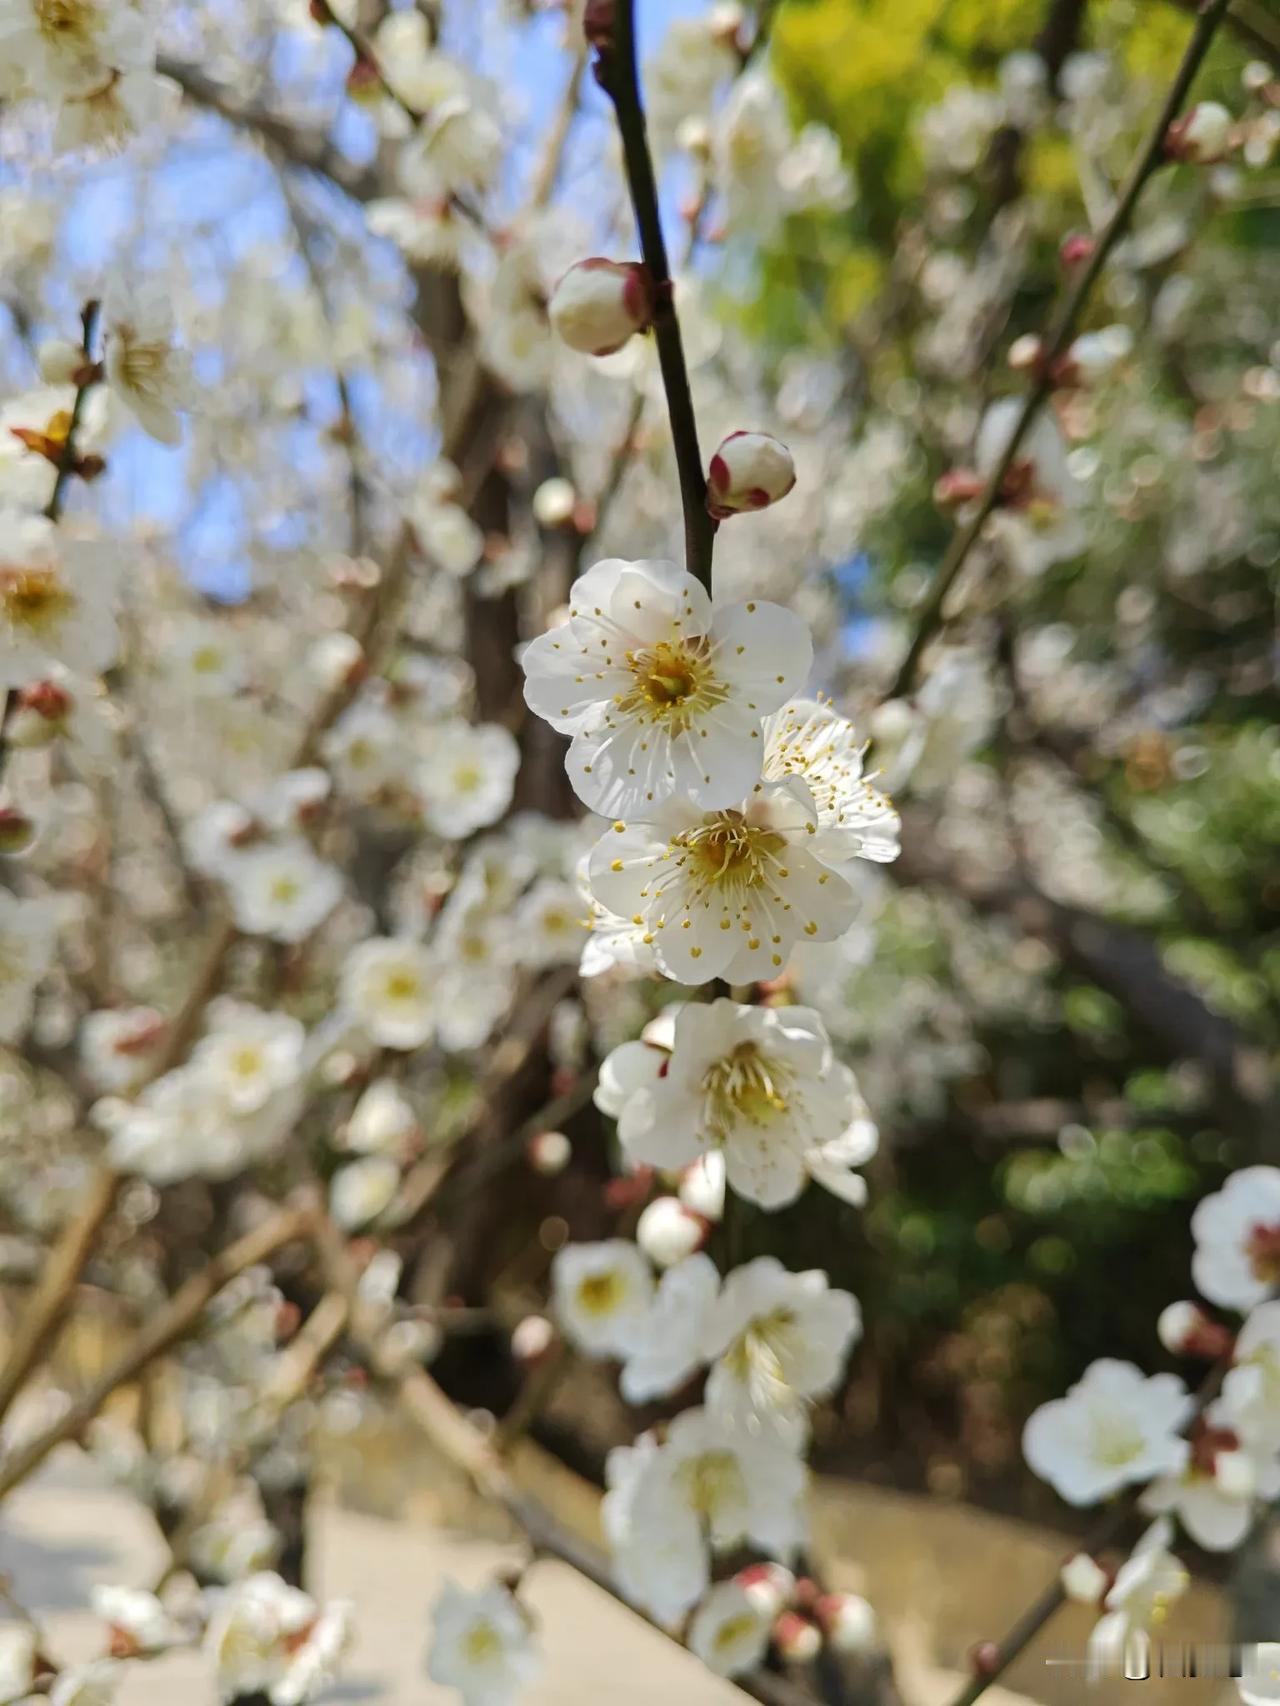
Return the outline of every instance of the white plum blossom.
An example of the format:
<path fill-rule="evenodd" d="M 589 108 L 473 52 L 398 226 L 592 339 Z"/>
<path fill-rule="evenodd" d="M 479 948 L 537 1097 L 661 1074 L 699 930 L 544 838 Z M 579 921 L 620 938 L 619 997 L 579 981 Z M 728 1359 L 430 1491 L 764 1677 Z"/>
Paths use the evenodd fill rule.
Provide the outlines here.
<path fill-rule="evenodd" d="M 302 1077 L 305 1030 L 299 1021 L 283 1013 L 264 1011 L 247 1003 L 224 997 L 211 1002 L 207 1014 L 210 1030 L 192 1051 L 189 1068 L 204 1077 L 237 1116 L 258 1113 L 283 1092 L 291 1091 Z"/>
<path fill-rule="evenodd" d="M 804 622 L 780 606 L 759 601 L 717 605 L 694 577 L 670 562 L 608 560 L 598 563 L 574 583 L 567 622 L 535 639 L 523 652 L 526 702 L 559 732 L 573 737 L 567 762 L 574 789 L 589 808 L 610 816 L 647 812 L 681 792 L 706 808 L 738 805 L 759 779 L 762 757 L 761 722 L 803 684 L 812 663 L 812 645 Z"/>
<path fill-rule="evenodd" d="M 1209 1302 L 1244 1312 L 1266 1301 L 1280 1283 L 1280 1168 L 1258 1165 L 1232 1173 L 1220 1190 L 1203 1199 L 1192 1214 L 1191 1229 L 1197 1244 L 1191 1269 L 1197 1286 Z"/>
<path fill-rule="evenodd" d="M 620 1238 L 593 1243 L 567 1244 L 554 1258 L 551 1275 L 553 1311 L 564 1334 L 579 1349 L 595 1357 L 624 1357 L 631 1353 L 646 1322 L 654 1294 L 653 1277 L 647 1261 L 634 1243 Z"/>
<path fill-rule="evenodd" d="M 731 1677 L 755 1668 L 763 1658 L 769 1642 L 772 1620 L 737 1579 L 714 1584 L 694 1614 L 690 1624 L 688 1642 L 690 1649 L 714 1674 Z"/>
<path fill-rule="evenodd" d="M 165 1042 L 166 1028 L 163 1018 L 156 1010 L 144 1006 L 101 1010 L 88 1014 L 82 1023 L 79 1042 L 83 1069 L 95 1088 L 103 1092 L 124 1093 L 139 1086 L 150 1074 L 152 1064 Z"/>
<path fill-rule="evenodd" d="M 739 513 L 759 511 L 787 496 L 796 483 L 795 463 L 787 446 L 772 436 L 761 432 L 738 431 L 725 438 L 711 458 L 708 471 L 708 506 L 715 519 L 723 520 Z"/>
<path fill-rule="evenodd" d="M 675 1418 L 660 1446 L 649 1437 L 609 1453 L 603 1516 L 621 1588 L 628 1598 L 666 1626 L 675 1622 L 703 1596 L 710 1584 L 710 1557 L 747 1543 L 783 1560 L 802 1543 L 806 1530 L 804 1503 L 807 1474 L 802 1457 L 774 1437 L 748 1435 L 719 1420 L 703 1408 L 692 1408 Z"/>
<path fill-rule="evenodd" d="M 577 263 L 567 271 L 553 291 L 548 309 L 551 323 L 561 340 L 578 352 L 599 356 L 615 353 L 637 332 L 646 329 L 652 318 L 652 302 L 648 271 L 638 262 L 617 262 L 595 256 Z"/>
<path fill-rule="evenodd" d="M 849 1068 L 835 1060 L 821 1019 L 811 1009 L 747 1007 L 723 998 L 708 1004 L 686 1004 L 676 1013 L 673 1048 L 664 1066 L 661 1053 L 641 1044 L 657 1065 L 630 1046 L 628 1055 L 612 1062 L 606 1091 L 607 1105 L 619 1106 L 619 1136 L 631 1160 L 675 1172 L 714 1151 L 722 1152 L 729 1187 L 746 1199 L 774 1209 L 794 1200 L 812 1178 L 847 1201 L 862 1202 L 866 1188 L 854 1170 L 875 1152 L 877 1137 Z M 625 1067 L 627 1090 L 618 1081 Z"/>
<path fill-rule="evenodd" d="M 437 725 L 431 732 L 428 752 L 416 771 L 416 786 L 421 796 L 423 821 L 434 834 L 446 839 L 461 839 L 498 821 L 509 807 L 520 762 L 519 747 L 513 735 L 499 724 L 473 725 L 458 721 Z"/>
<path fill-rule="evenodd" d="M 42 516 L 0 509 L 0 690 L 23 687 L 46 676 L 58 664 L 79 675 L 96 675 L 117 661 L 120 636 L 116 622 L 118 566 L 115 552 L 101 543 L 67 536 Z"/>
<path fill-rule="evenodd" d="M 833 1391 L 841 1378 L 850 1349 L 861 1334 L 861 1313 L 853 1295 L 830 1288 L 826 1274 L 818 1269 L 792 1275 L 776 1258 L 765 1255 L 729 1272 L 707 1322 L 705 1344 L 708 1360 L 716 1359 L 705 1390 L 708 1408 L 741 1424 L 780 1428 L 802 1440 L 808 1435 L 807 1404 Z"/>
<path fill-rule="evenodd" d="M 1126 1485 L 1150 1480 L 1157 1476 L 1182 1474 L 1191 1450 L 1179 1433 L 1191 1416 L 1192 1402 L 1182 1382 L 1169 1373 L 1146 1377 L 1135 1365 L 1109 1358 L 1095 1360 L 1065 1397 L 1043 1404 L 1030 1416 L 1023 1433 L 1023 1452 L 1030 1467 L 1072 1505 L 1095 1504 Z"/>
<path fill-rule="evenodd" d="M 863 773 L 867 742 L 859 742 L 853 723 L 820 700 L 794 699 L 767 720 L 765 727 L 764 777 L 775 782 L 793 774 L 803 780 L 815 803 L 817 827 L 813 848 L 824 863 L 838 869 L 857 857 L 880 863 L 892 862 L 898 856 L 901 821 L 889 798 L 872 786 Z"/>
<path fill-rule="evenodd" d="M 233 694 L 244 685 L 246 674 L 243 637 L 228 624 L 206 618 L 188 617 L 175 624 L 166 637 L 164 649 L 164 668 L 175 684 L 196 700 L 215 699 Z"/>
<path fill-rule="evenodd" d="M 97 1584 L 92 1590 L 91 1601 L 94 1612 L 108 1624 L 112 1656 L 123 1658 L 156 1655 L 184 1642 L 188 1637 L 181 1625 L 172 1617 L 159 1598 L 151 1591 L 112 1584 Z"/>
<path fill-rule="evenodd" d="M 430 1040 L 436 1025 L 438 1006 L 436 972 L 431 955 L 422 943 L 406 938 L 374 938 L 354 948 L 343 967 L 341 987 L 343 1008 L 379 1046 L 401 1050 L 417 1049 Z"/>
<path fill-rule="evenodd" d="M 362 803 L 368 803 L 404 776 L 404 736 L 396 720 L 385 708 L 362 697 L 351 705 L 326 733 L 321 744 L 323 756 L 341 793 Z"/>
<path fill-rule="evenodd" d="M 514 926 L 518 958 L 525 966 L 542 967 L 560 964 L 576 964 L 580 958 L 587 920 L 578 885 L 563 880 L 544 879 L 533 886 L 516 908 Z"/>
<path fill-rule="evenodd" d="M 248 934 L 262 935 L 287 944 L 301 943 L 324 923 L 342 898 L 342 876 L 336 868 L 318 857 L 307 842 L 298 837 L 248 849 L 229 863 L 225 876 L 233 916 L 237 926 Z"/>
<path fill-rule="evenodd" d="M 693 1254 L 668 1269 L 662 1276 L 648 1312 L 637 1331 L 620 1378 L 620 1390 L 628 1403 L 639 1404 L 677 1391 L 705 1361 L 709 1321 L 721 1284 L 715 1265 L 705 1254 Z"/>
<path fill-rule="evenodd" d="M 1182 118 L 1171 125 L 1166 137 L 1166 151 L 1174 159 L 1194 164 L 1211 164 L 1221 160 L 1231 151 L 1234 134 L 1234 119 L 1229 110 L 1217 101 L 1197 102 Z"/>
<path fill-rule="evenodd" d="M 85 95 L 107 82 L 114 73 L 145 66 L 154 53 L 150 30 L 143 10 L 116 0 L 68 0 L 57 6 L 41 5 L 38 0 L 0 0 L 0 56 L 23 76 L 32 92 L 40 97 L 57 99 Z"/>
<path fill-rule="evenodd" d="M 113 283 L 104 301 L 104 368 L 108 385 L 151 437 L 166 445 L 179 444 L 182 434 L 180 413 L 192 407 L 195 391 L 190 353 L 176 344 L 176 327 L 170 296 L 157 281 L 148 281 L 126 288 Z"/>
<path fill-rule="evenodd" d="M 1222 1392 L 1223 1408 L 1232 1425 L 1251 1446 L 1280 1451 L 1280 1301 L 1256 1305 L 1245 1321 L 1233 1347 L 1233 1363 L 1224 1376 Z"/>
<path fill-rule="evenodd" d="M 427 1669 L 430 1680 L 459 1691 L 464 1706 L 514 1706 L 540 1673 L 542 1663 L 530 1619 L 508 1587 L 496 1582 L 471 1592 L 447 1580 L 434 1606 Z"/>
<path fill-rule="evenodd" d="M 56 914 L 52 901 L 20 897 L 0 889 L 0 1042 L 10 1042 L 18 1036 L 28 1021 L 35 991 L 53 963 L 56 932 Z"/>
<path fill-rule="evenodd" d="M 1168 1549 L 1171 1532 L 1167 1519 L 1161 1518 L 1144 1534 L 1125 1563 L 1121 1567 L 1103 1603 L 1104 1613 L 1091 1633 L 1088 1644 L 1089 1675 L 1095 1679 L 1112 1673 L 1123 1662 L 1133 1640 L 1143 1641 L 1150 1629 L 1166 1620 L 1170 1606 L 1185 1592 L 1189 1579 L 1188 1571 Z"/>
<path fill-rule="evenodd" d="M 330 1678 L 348 1638 L 349 1610 L 341 1601 L 322 1609 L 309 1594 L 285 1584 L 274 1572 L 258 1572 L 217 1595 L 207 1637 L 207 1651 L 215 1667 L 218 1687 L 223 1701 L 257 1693 L 265 1694 L 273 1706 L 299 1706 L 317 1686 Z"/>
<path fill-rule="evenodd" d="M 814 850 L 819 818 L 810 792 L 797 776 L 777 782 L 760 782 L 738 809 L 705 811 L 686 798 L 648 809 L 646 817 L 627 823 L 620 820 L 599 840 L 588 863 L 592 894 L 606 909 L 644 926 L 643 941 L 654 947 L 658 968 L 669 978 L 692 985 L 720 976 L 732 982 L 768 981 L 780 975 L 797 941 L 834 941 L 853 924 L 859 896 L 844 875 L 823 863 Z"/>
<path fill-rule="evenodd" d="M 1206 1550 L 1225 1551 L 1240 1545 L 1250 1532 L 1257 1503 L 1280 1495 L 1280 1461 L 1272 1448 L 1249 1448 L 1235 1430 L 1230 1404 L 1218 1399 L 1191 1430 L 1189 1457 L 1180 1475 L 1163 1477 L 1151 1483 L 1141 1496 L 1142 1509 L 1153 1514 L 1168 1513 L 1175 1515 L 1189 1536 Z"/>

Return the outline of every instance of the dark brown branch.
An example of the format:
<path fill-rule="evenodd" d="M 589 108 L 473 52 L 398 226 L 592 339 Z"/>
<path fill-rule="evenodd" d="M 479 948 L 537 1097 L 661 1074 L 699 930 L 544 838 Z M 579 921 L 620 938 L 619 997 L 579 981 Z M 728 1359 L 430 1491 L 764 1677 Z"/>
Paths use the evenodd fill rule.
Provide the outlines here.
<path fill-rule="evenodd" d="M 683 511 L 687 568 L 709 589 L 716 527 L 706 508 L 706 481 L 666 246 L 662 228 L 655 175 L 639 81 L 636 52 L 634 0 L 617 0 L 613 40 L 597 61 L 600 81 L 614 105 L 623 147 L 626 174 L 640 238 L 641 251 L 654 290 L 654 330 L 676 454 Z"/>
<path fill-rule="evenodd" d="M 925 649 L 942 620 L 944 604 L 998 502 L 1007 476 L 1036 417 L 1053 388 L 1052 368 L 1070 343 L 1082 311 L 1113 250 L 1127 230 L 1144 187 L 1165 159 L 1165 139 L 1170 125 L 1177 116 L 1228 7 L 1229 0 L 1206 0 L 1191 40 L 1163 105 L 1132 167 L 1113 213 L 1087 261 L 1082 265 L 1044 337 L 1038 373 L 1003 452 L 989 476 L 975 510 L 954 538 L 935 576 L 917 622 L 916 631 L 886 697 L 898 697 L 910 689 Z"/>

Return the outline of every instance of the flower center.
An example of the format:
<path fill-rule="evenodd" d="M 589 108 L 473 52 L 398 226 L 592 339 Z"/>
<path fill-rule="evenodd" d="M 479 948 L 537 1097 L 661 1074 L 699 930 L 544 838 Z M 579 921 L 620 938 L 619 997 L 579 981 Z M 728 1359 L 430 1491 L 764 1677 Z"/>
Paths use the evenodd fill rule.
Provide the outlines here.
<path fill-rule="evenodd" d="M 622 1302 L 626 1288 L 622 1277 L 614 1270 L 586 1276 L 580 1283 L 578 1289 L 578 1302 L 584 1313 L 591 1316 L 602 1317 L 611 1314 Z"/>
<path fill-rule="evenodd" d="M 679 1467 L 678 1479 L 690 1507 L 696 1514 L 709 1522 L 714 1521 L 718 1512 L 741 1502 L 745 1497 L 745 1484 L 740 1463 L 735 1453 L 727 1450 L 711 1450 L 690 1458 Z"/>
<path fill-rule="evenodd" d="M 708 815 L 703 823 L 674 837 L 671 844 L 684 850 L 680 862 L 700 885 L 723 889 L 754 889 L 769 883 L 771 866 L 786 846 L 784 838 L 775 831 L 749 824 L 740 812 L 727 811 Z"/>
<path fill-rule="evenodd" d="M 286 906 L 297 900 L 300 892 L 300 886 L 296 878 L 286 875 L 280 875 L 273 880 L 270 890 L 270 898 L 276 904 Z"/>
<path fill-rule="evenodd" d="M 1099 1463 L 1105 1466 L 1119 1468 L 1132 1463 L 1141 1456 L 1145 1443 L 1141 1431 L 1130 1418 L 1108 1415 L 1094 1418 L 1094 1456 Z"/>
<path fill-rule="evenodd" d="M 386 978 L 384 993 L 388 999 L 397 1002 L 415 1000 L 421 992 L 420 982 L 415 974 L 407 970 L 398 970 L 390 973 Z"/>
<path fill-rule="evenodd" d="M 788 1308 L 779 1308 L 771 1313 L 754 1319 L 725 1353 L 725 1362 L 731 1372 L 747 1389 L 756 1409 L 768 1409 L 788 1392 L 783 1353 L 795 1323 L 794 1313 Z"/>
<path fill-rule="evenodd" d="M 490 1664 L 499 1658 L 503 1649 L 502 1637 L 490 1622 L 480 1620 L 469 1629 L 463 1641 L 463 1647 L 468 1661 L 478 1666 Z"/>
<path fill-rule="evenodd" d="M 678 731 L 688 727 L 694 715 L 716 707 L 728 697 L 728 690 L 711 668 L 709 643 L 703 636 L 690 640 L 676 640 L 630 651 L 625 656 L 635 684 L 627 691 L 616 696 L 615 703 L 622 712 L 661 722 Z"/>
<path fill-rule="evenodd" d="M 74 36 L 88 39 L 94 34 L 96 21 L 93 6 L 84 4 L 82 0 L 36 0 L 35 11 L 38 28 L 43 36 L 56 40 L 61 37 Z"/>
<path fill-rule="evenodd" d="M 740 1642 L 752 1638 L 757 1628 L 756 1619 L 749 1613 L 742 1613 L 737 1616 L 726 1620 L 717 1630 L 714 1643 L 716 1649 L 723 1653 L 728 1652 Z"/>
<path fill-rule="evenodd" d="M 252 1045 L 244 1045 L 233 1053 L 230 1064 L 234 1074 L 243 1079 L 251 1079 L 261 1072 L 263 1065 L 262 1050 Z"/>
<path fill-rule="evenodd" d="M 167 345 L 133 341 L 126 338 L 122 358 L 122 375 L 127 387 L 145 395 L 159 397 L 166 380 L 169 351 Z"/>
<path fill-rule="evenodd" d="M 1246 1245 L 1246 1251 L 1254 1277 L 1261 1282 L 1274 1286 L 1280 1284 L 1280 1223 L 1265 1224 L 1259 1223 L 1251 1227 Z"/>
<path fill-rule="evenodd" d="M 736 1124 L 743 1122 L 763 1127 L 785 1115 L 789 1108 L 790 1073 L 776 1061 L 762 1053 L 757 1044 L 746 1041 L 713 1064 L 704 1075 L 701 1085 L 704 1101 L 703 1124 L 722 1143 Z"/>
<path fill-rule="evenodd" d="M 54 567 L 0 567 L 0 606 L 11 629 L 24 630 L 35 637 L 55 627 L 74 606 L 74 598 Z"/>
<path fill-rule="evenodd" d="M 469 794 L 477 791 L 483 780 L 483 772 L 477 767 L 473 765 L 460 765 L 453 771 L 453 781 L 455 789 L 462 794 Z"/>

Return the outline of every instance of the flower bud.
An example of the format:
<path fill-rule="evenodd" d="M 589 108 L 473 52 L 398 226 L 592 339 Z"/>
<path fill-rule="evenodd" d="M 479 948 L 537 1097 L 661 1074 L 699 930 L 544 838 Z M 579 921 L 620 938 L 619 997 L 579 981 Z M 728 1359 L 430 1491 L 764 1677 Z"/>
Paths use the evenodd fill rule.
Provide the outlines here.
<path fill-rule="evenodd" d="M 1028 333 L 1017 338 L 1009 348 L 1007 359 L 1009 367 L 1014 371 L 1023 372 L 1032 370 L 1040 363 L 1043 347 L 1042 340 L 1038 334 Z"/>
<path fill-rule="evenodd" d="M 574 485 L 567 479 L 557 476 L 543 481 L 534 493 L 532 501 L 532 512 L 539 525 L 549 530 L 562 527 L 572 521 L 578 500 Z"/>
<path fill-rule="evenodd" d="M 42 377 L 47 383 L 55 385 L 75 383 L 77 375 L 86 363 L 85 354 L 79 346 L 65 339 L 51 339 L 41 343 L 36 350 L 37 363 Z"/>
<path fill-rule="evenodd" d="M 645 1208 L 637 1223 L 636 1240 L 639 1246 L 656 1266 L 663 1269 L 670 1267 L 696 1252 L 706 1240 L 708 1223 L 673 1196 L 664 1196 L 656 1199 Z"/>
<path fill-rule="evenodd" d="M 933 501 L 940 508 L 945 510 L 957 508 L 978 498 L 985 488 L 985 479 L 978 471 L 966 468 L 955 468 L 941 475 L 935 483 L 933 490 Z"/>
<path fill-rule="evenodd" d="M 1157 1325 L 1158 1338 L 1165 1349 L 1175 1355 L 1194 1357 L 1213 1362 L 1230 1352 L 1234 1337 L 1228 1328 L 1216 1322 L 1194 1301 L 1180 1301 L 1168 1305 L 1160 1314 Z"/>
<path fill-rule="evenodd" d="M 1060 1578 L 1063 1591 L 1070 1600 L 1097 1608 L 1100 1604 L 1110 1585 L 1110 1577 L 1100 1564 L 1087 1553 L 1081 1552 L 1074 1555 L 1061 1567 Z"/>
<path fill-rule="evenodd" d="M 719 521 L 740 512 L 760 510 L 785 497 L 796 484 L 795 465 L 789 449 L 776 438 L 764 433 L 741 431 L 732 434 L 723 441 L 711 460 L 708 478 L 708 510 Z"/>
<path fill-rule="evenodd" d="M 1209 101 L 1196 104 L 1181 118 L 1170 125 L 1165 137 L 1165 153 L 1171 159 L 1190 164 L 1210 164 L 1224 159 L 1232 150 L 1234 121 L 1230 112 L 1219 103 Z"/>
<path fill-rule="evenodd" d="M 725 1198 L 725 1167 L 722 1153 L 714 1150 L 693 1163 L 682 1175 L 679 1187 L 679 1199 L 685 1207 L 709 1221 L 717 1222 L 723 1217 Z"/>
<path fill-rule="evenodd" d="M 37 832 L 37 825 L 31 817 L 14 807 L 0 805 L 0 855 L 16 856 L 26 852 L 34 842 Z"/>
<path fill-rule="evenodd" d="M 48 680 L 35 683 L 20 691 L 16 705 L 7 727 L 7 740 L 12 747 L 22 749 L 37 748 L 48 744 L 60 734 L 73 707 L 72 696 L 55 682 Z"/>
<path fill-rule="evenodd" d="M 737 1573 L 735 1579 L 754 1608 L 762 1617 L 775 1618 L 788 1606 L 795 1586 L 795 1577 L 785 1566 L 774 1562 L 759 1562 L 747 1566 Z"/>
<path fill-rule="evenodd" d="M 614 33 L 616 25 L 616 0 L 587 0 L 583 21 L 584 34 L 589 45 L 598 52 L 609 52 L 614 44 Z"/>
<path fill-rule="evenodd" d="M 314 679 L 325 689 L 331 691 L 340 687 L 357 685 L 366 672 L 365 655 L 359 641 L 344 631 L 336 631 L 323 636 L 313 644 L 307 658 L 307 668 Z"/>
<path fill-rule="evenodd" d="M 822 1635 L 814 1624 L 793 1611 L 784 1611 L 778 1618 L 773 1630 L 773 1642 L 781 1658 L 790 1663 L 810 1663 L 817 1657 L 822 1647 Z"/>
<path fill-rule="evenodd" d="M 361 1096 L 341 1136 L 344 1148 L 364 1154 L 400 1154 L 414 1143 L 419 1135 L 417 1118 L 413 1108 L 394 1081 L 388 1078 L 379 1078 L 370 1083 Z"/>
<path fill-rule="evenodd" d="M 848 1654 L 870 1652 L 876 1644 L 878 1629 L 876 1616 L 870 1604 L 860 1596 L 848 1593 L 830 1593 L 820 1597 L 816 1606 L 817 1617 L 830 1647 L 835 1651 Z"/>
<path fill-rule="evenodd" d="M 995 1642 L 989 1640 L 976 1643 L 969 1650 L 969 1662 L 974 1676 L 980 1678 L 993 1678 L 999 1674 L 1002 1662 L 1000 1650 Z"/>
<path fill-rule="evenodd" d="M 555 1341 L 555 1330 L 552 1324 L 545 1316 L 530 1315 L 523 1318 L 512 1331 L 510 1344 L 512 1353 L 516 1361 L 526 1366 L 530 1366 L 543 1360 Z"/>
<path fill-rule="evenodd" d="M 553 1177 L 564 1171 L 572 1156 L 572 1146 L 568 1137 L 561 1131 L 543 1131 L 531 1137 L 526 1148 L 527 1159 L 534 1171 L 544 1176 Z"/>
<path fill-rule="evenodd" d="M 1059 258 L 1062 265 L 1068 269 L 1076 267 L 1089 259 L 1095 251 L 1096 241 L 1093 236 L 1087 233 L 1070 233 L 1062 242 L 1059 249 Z"/>
<path fill-rule="evenodd" d="M 582 353 L 605 357 L 621 348 L 634 333 L 647 329 L 652 322 L 653 306 L 649 275 L 641 262 L 620 263 L 596 257 L 574 264 L 555 287 L 548 308 L 551 324 L 564 343 Z"/>

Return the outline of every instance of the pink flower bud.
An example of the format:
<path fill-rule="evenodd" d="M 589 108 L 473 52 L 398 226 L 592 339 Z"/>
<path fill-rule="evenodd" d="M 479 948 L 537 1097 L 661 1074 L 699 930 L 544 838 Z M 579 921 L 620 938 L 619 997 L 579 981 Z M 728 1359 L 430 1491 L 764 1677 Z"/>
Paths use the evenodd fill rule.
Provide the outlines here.
<path fill-rule="evenodd" d="M 1216 1322 L 1194 1301 L 1178 1301 L 1167 1306 L 1158 1319 L 1157 1330 L 1161 1345 L 1173 1354 L 1214 1361 L 1230 1352 L 1234 1337 L 1228 1328 Z"/>
<path fill-rule="evenodd" d="M 634 333 L 647 329 L 652 322 L 653 302 L 648 272 L 640 262 L 621 263 L 595 257 L 574 264 L 558 283 L 549 302 L 549 315 L 555 331 L 568 346 L 586 355 L 605 356 L 621 348 Z"/>
<path fill-rule="evenodd" d="M 708 478 L 708 509 L 714 518 L 722 520 L 740 512 L 760 510 L 785 497 L 796 484 L 796 470 L 790 451 L 781 441 L 765 433 L 741 431 L 730 435 L 722 442 L 711 461 Z"/>
<path fill-rule="evenodd" d="M 810 1663 L 817 1657 L 822 1647 L 822 1635 L 814 1624 L 794 1611 L 784 1611 L 778 1618 L 773 1630 L 773 1641 L 780 1657 L 789 1663 Z"/>
<path fill-rule="evenodd" d="M 0 855 L 16 855 L 26 852 L 35 840 L 37 827 L 33 819 L 16 808 L 9 806 L 0 806 Z"/>
<path fill-rule="evenodd" d="M 1200 102 L 1168 128 L 1165 139 L 1165 152 L 1170 159 L 1193 164 L 1210 164 L 1224 159 L 1233 147 L 1234 121 L 1229 111 L 1217 102 Z"/>
<path fill-rule="evenodd" d="M 584 34 L 589 45 L 600 53 L 612 50 L 614 42 L 616 0 L 587 0 L 583 21 Z"/>
<path fill-rule="evenodd" d="M 975 469 L 957 468 L 948 471 L 939 477 L 934 486 L 933 497 L 935 504 L 942 509 L 958 508 L 980 496 L 985 487 L 985 479 Z"/>
<path fill-rule="evenodd" d="M 764 1617 L 777 1617 L 788 1604 L 795 1587 L 795 1577 L 785 1566 L 774 1562 L 759 1562 L 747 1566 L 737 1573 L 735 1579 L 746 1595 L 752 1606 Z"/>
<path fill-rule="evenodd" d="M 525 1150 L 530 1166 L 538 1173 L 551 1178 L 562 1172 L 568 1164 L 572 1155 L 572 1147 L 569 1139 L 562 1131 L 543 1131 L 531 1137 Z"/>
<path fill-rule="evenodd" d="M 845 1653 L 867 1653 L 874 1648 L 877 1637 L 877 1622 L 873 1608 L 865 1599 L 850 1593 L 831 1593 L 820 1597 L 816 1606 L 817 1617 L 829 1644 L 834 1651 Z"/>
<path fill-rule="evenodd" d="M 1070 269 L 1080 265 L 1091 257 L 1096 247 L 1096 242 L 1093 236 L 1087 233 L 1071 233 L 1063 240 L 1059 249 L 1059 258 L 1063 266 Z"/>
<path fill-rule="evenodd" d="M 673 1196 L 663 1196 L 656 1199 L 645 1208 L 636 1226 L 636 1242 L 655 1265 L 664 1269 L 673 1265 L 699 1250 L 705 1241 L 709 1224 Z"/>

